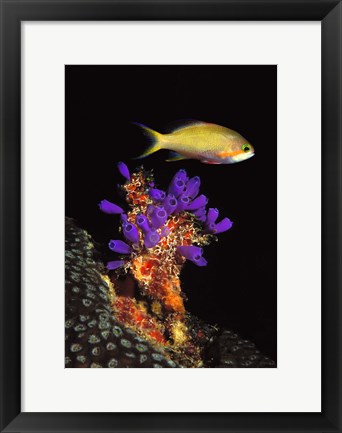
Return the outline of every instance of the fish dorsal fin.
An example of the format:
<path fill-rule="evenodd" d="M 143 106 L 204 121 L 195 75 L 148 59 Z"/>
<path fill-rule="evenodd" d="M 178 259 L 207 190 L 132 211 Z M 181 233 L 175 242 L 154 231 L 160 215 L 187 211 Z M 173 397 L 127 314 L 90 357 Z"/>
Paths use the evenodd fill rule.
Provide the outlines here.
<path fill-rule="evenodd" d="M 179 120 L 173 121 L 169 123 L 168 124 L 166 130 L 167 133 L 170 133 L 175 132 L 181 129 L 185 129 L 185 128 L 194 126 L 199 125 L 205 125 L 209 123 L 203 121 L 192 119 L 181 119 Z"/>

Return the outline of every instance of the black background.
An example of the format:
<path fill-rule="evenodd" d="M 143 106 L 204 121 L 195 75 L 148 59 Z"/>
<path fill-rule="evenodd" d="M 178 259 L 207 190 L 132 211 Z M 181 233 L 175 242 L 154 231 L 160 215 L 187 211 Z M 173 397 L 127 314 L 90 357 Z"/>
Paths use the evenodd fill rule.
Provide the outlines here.
<path fill-rule="evenodd" d="M 100 243 L 107 244 L 109 239 L 116 238 L 119 217 L 106 215 L 99 211 L 98 204 L 103 198 L 122 205 L 118 197 L 116 185 L 123 181 L 116 169 L 116 162 L 123 161 L 132 169 L 142 163 L 147 170 L 153 168 L 157 185 L 163 190 L 178 169 L 185 168 L 190 176 L 200 175 L 202 183 L 201 192 L 209 197 L 209 206 L 219 208 L 221 217 L 228 216 L 234 223 L 233 229 L 219 235 L 219 241 L 205 247 L 204 256 L 209 262 L 207 267 L 199 268 L 187 262 L 181 275 L 183 289 L 188 297 L 186 309 L 209 323 L 223 325 L 256 343 L 260 350 L 276 361 L 277 333 L 276 236 L 277 222 L 277 129 L 277 89 L 276 66 L 197 66 L 66 66 L 66 215 L 72 217 Z M 162 133 L 172 121 L 190 118 L 215 123 L 234 129 L 252 143 L 256 153 L 254 157 L 241 163 L 225 165 L 207 165 L 194 160 L 165 163 L 167 152 L 161 151 L 141 161 L 131 160 L 143 152 L 147 146 L 146 138 L 132 122 L 142 123 Z"/>

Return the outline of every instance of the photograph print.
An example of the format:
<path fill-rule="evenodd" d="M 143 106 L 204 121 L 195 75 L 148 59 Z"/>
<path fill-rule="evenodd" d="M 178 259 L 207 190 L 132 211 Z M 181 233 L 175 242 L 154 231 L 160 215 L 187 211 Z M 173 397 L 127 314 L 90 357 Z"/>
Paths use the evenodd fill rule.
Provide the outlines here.
<path fill-rule="evenodd" d="M 66 65 L 65 71 L 65 368 L 277 368 L 277 67 L 273 65 Z"/>

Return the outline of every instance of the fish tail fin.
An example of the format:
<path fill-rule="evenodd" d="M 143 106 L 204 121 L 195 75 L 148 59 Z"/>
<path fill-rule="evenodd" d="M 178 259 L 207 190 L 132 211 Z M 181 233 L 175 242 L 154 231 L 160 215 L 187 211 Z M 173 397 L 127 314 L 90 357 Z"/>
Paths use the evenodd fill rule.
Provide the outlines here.
<path fill-rule="evenodd" d="M 162 149 L 162 143 L 161 145 L 162 138 L 162 134 L 161 134 L 154 130 L 142 124 L 135 122 L 133 122 L 133 124 L 141 128 L 149 140 L 151 144 L 150 145 L 145 151 L 144 153 L 133 159 L 139 159 L 144 158 L 152 154 L 161 149 Z"/>

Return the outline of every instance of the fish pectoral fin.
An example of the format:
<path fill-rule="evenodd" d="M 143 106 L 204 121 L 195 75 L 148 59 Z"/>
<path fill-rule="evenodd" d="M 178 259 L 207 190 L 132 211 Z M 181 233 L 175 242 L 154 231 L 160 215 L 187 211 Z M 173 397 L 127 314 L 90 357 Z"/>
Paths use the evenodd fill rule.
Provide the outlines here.
<path fill-rule="evenodd" d="M 165 161 L 168 162 L 172 162 L 186 159 L 190 159 L 189 158 L 180 154 L 176 152 L 170 152 L 169 154 L 169 158 Z"/>
<path fill-rule="evenodd" d="M 218 165 L 222 164 L 220 162 L 216 162 L 207 160 L 201 160 L 202 163 L 214 165 Z"/>

